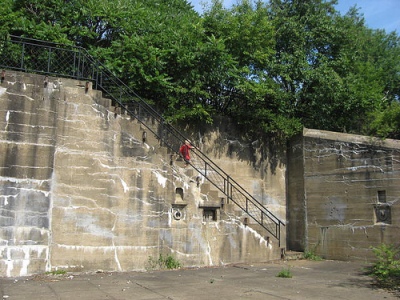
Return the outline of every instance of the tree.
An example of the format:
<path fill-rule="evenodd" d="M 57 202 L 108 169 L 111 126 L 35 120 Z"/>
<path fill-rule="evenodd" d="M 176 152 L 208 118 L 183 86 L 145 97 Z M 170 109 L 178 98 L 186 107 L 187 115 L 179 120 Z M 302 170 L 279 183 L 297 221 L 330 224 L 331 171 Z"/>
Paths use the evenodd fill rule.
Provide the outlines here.
<path fill-rule="evenodd" d="M 147 102 L 153 104 L 170 121 L 211 122 L 214 114 L 230 116 L 251 135 L 271 135 L 282 138 L 287 138 L 299 132 L 303 126 L 320 129 L 390 136 L 397 136 L 398 130 L 394 115 L 388 113 L 389 108 L 396 110 L 400 87 L 400 56 L 399 37 L 394 33 L 387 34 L 382 30 L 372 30 L 366 27 L 364 19 L 355 6 L 343 17 L 335 9 L 338 0 L 273 0 L 266 2 L 259 0 L 240 0 L 229 9 L 224 9 L 221 0 L 213 0 L 202 17 L 197 14 L 187 0 L 4 0 L 0 10 L 0 33 L 18 35 L 84 47 Z"/>
<path fill-rule="evenodd" d="M 352 8 L 347 15 L 342 17 L 334 8 L 336 1 L 308 0 L 304 1 L 294 0 L 273 0 L 271 4 L 271 12 L 277 31 L 277 43 L 275 60 L 271 69 L 271 74 L 282 90 L 288 93 L 288 99 L 293 109 L 294 116 L 302 120 L 303 124 L 307 127 L 338 131 L 360 132 L 370 112 L 381 106 L 381 100 L 385 95 L 385 86 L 395 86 L 396 79 L 389 79 L 385 74 L 390 74 L 395 78 L 396 63 L 394 58 L 398 50 L 394 51 L 386 46 L 393 43 L 382 43 L 386 37 L 382 32 L 376 32 L 365 27 L 363 18 L 359 14 L 356 8 Z M 387 65 L 385 72 L 382 68 Z M 392 67 L 388 67 L 389 60 Z"/>
<path fill-rule="evenodd" d="M 365 129 L 367 130 L 367 134 L 384 138 L 400 139 L 400 104 L 398 101 L 394 101 L 383 110 L 377 110 L 371 113 L 369 120 L 370 122 L 366 123 Z"/>
<path fill-rule="evenodd" d="M 0 6 L 0 38 L 4 38 L 5 37 L 9 34 L 10 30 L 14 25 L 14 21 L 17 17 L 18 19 L 18 15 L 13 9 L 13 0 L 3 0 L 1 5 Z"/>
<path fill-rule="evenodd" d="M 204 26 L 206 35 L 213 37 L 223 43 L 227 57 L 231 58 L 232 65 L 225 72 L 228 76 L 213 89 L 210 95 L 211 102 L 219 113 L 231 116 L 237 123 L 243 126 L 245 131 L 249 134 L 258 136 L 262 134 L 289 136 L 300 130 L 301 124 L 288 113 L 286 103 L 280 97 L 286 97 L 279 89 L 279 85 L 270 77 L 270 63 L 275 53 L 275 47 L 276 31 L 270 19 L 269 7 L 261 1 L 250 2 L 246 0 L 240 1 L 230 9 L 224 9 L 221 1 L 215 0 L 210 8 L 204 15 Z"/>
<path fill-rule="evenodd" d="M 181 109 L 192 113 L 195 118 L 207 118 L 207 112 L 195 105 L 199 93 L 197 80 L 199 77 L 194 70 L 199 63 L 201 51 L 201 20 L 197 13 L 184 0 L 166 1 L 153 1 L 137 1 L 137 6 L 129 11 L 128 20 L 134 20 L 124 24 L 123 29 L 111 43 L 110 48 L 102 48 L 97 50 L 97 55 L 107 62 L 107 66 L 142 97 L 153 104 L 167 116 L 182 119 Z"/>

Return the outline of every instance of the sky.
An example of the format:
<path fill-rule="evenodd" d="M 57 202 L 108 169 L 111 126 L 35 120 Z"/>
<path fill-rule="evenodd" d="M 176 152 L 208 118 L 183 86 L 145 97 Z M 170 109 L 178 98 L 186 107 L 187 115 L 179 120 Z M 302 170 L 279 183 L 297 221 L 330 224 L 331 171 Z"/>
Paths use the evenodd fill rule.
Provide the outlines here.
<path fill-rule="evenodd" d="M 348 11 L 350 7 L 356 5 L 364 16 L 367 26 L 372 29 L 385 29 L 387 33 L 394 31 L 400 36 L 400 0 L 338 0 L 338 6 L 336 7 L 341 13 L 343 15 Z M 192 4 L 195 10 L 201 13 L 202 11 L 202 7 L 201 2 L 210 3 L 210 0 L 188 0 L 188 2 Z M 224 0 L 224 6 L 228 8 L 233 4 L 237 4 L 237 0 Z M 266 3 L 269 0 L 265 0 Z"/>

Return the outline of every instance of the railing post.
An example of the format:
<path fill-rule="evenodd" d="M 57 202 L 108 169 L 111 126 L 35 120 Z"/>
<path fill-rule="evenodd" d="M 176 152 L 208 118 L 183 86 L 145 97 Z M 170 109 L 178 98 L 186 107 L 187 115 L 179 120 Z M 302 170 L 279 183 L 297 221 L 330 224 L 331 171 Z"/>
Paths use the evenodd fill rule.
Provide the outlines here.
<path fill-rule="evenodd" d="M 163 134 L 164 126 L 163 120 L 161 120 L 160 125 L 160 145 L 162 145 L 163 138 Z"/>
<path fill-rule="evenodd" d="M 278 241 L 279 247 L 281 246 L 280 231 L 280 222 L 276 223 L 276 234 Z"/>
<path fill-rule="evenodd" d="M 84 71 L 80 69 L 81 67 L 81 52 L 79 49 L 78 56 L 78 63 L 77 61 L 78 67 L 78 73 L 76 77 L 78 79 L 80 79 L 83 72 Z"/>
<path fill-rule="evenodd" d="M 25 44 L 26 43 L 22 42 L 22 46 L 21 59 L 20 69 L 23 70 L 24 68 L 24 58 L 25 48 Z"/>
<path fill-rule="evenodd" d="M 76 61 L 76 53 L 74 50 L 73 59 L 73 72 L 72 76 L 75 77 L 76 75 L 77 70 Z"/>
<path fill-rule="evenodd" d="M 96 83 L 95 89 L 98 89 L 99 73 L 99 68 L 96 63 L 96 74 L 95 85 Z"/>
<path fill-rule="evenodd" d="M 96 71 L 95 70 L 97 66 L 96 61 L 92 66 L 92 72 L 91 77 L 94 81 L 95 79 L 95 73 Z"/>
<path fill-rule="evenodd" d="M 140 120 L 141 120 L 141 117 L 142 109 L 141 105 L 138 105 L 137 112 L 137 119 Z"/>
<path fill-rule="evenodd" d="M 231 177 L 227 176 L 226 181 L 226 188 L 225 188 L 226 190 L 224 191 L 228 198 L 230 198 L 229 188 L 230 184 L 229 179 Z"/>
<path fill-rule="evenodd" d="M 50 72 L 51 58 L 51 48 L 48 48 L 48 59 L 47 66 L 47 70 L 48 74 Z"/>
<path fill-rule="evenodd" d="M 99 67 L 99 70 L 98 81 L 97 81 L 100 88 L 101 90 L 103 86 L 103 73 Z"/>
<path fill-rule="evenodd" d="M 82 70 L 80 76 L 82 80 L 85 76 L 84 77 L 85 62 L 83 55 L 82 54 L 81 60 Z"/>
<path fill-rule="evenodd" d="M 230 199 L 233 199 L 233 186 L 230 179 L 229 182 L 229 195 Z M 229 175 L 228 177 L 230 178 Z"/>

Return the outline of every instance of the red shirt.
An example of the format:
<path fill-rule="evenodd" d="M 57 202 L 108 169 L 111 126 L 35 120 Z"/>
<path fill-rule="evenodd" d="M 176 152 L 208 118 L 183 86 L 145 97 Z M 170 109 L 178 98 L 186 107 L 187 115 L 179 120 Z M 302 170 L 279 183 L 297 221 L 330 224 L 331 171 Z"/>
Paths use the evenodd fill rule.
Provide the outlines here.
<path fill-rule="evenodd" d="M 180 150 L 181 155 L 183 156 L 184 160 L 189 161 L 190 159 L 190 152 L 189 150 L 195 147 L 192 146 L 187 144 L 185 144 L 181 146 L 179 152 Z"/>

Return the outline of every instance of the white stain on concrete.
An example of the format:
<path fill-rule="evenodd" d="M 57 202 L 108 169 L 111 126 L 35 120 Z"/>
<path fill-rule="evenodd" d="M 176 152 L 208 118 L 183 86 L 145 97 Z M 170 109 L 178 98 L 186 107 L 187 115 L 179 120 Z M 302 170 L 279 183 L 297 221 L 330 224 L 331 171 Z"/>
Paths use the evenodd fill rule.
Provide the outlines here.
<path fill-rule="evenodd" d="M 164 188 L 166 187 L 167 178 L 160 174 L 159 172 L 155 171 L 153 172 L 156 176 L 159 184 Z"/>
<path fill-rule="evenodd" d="M 9 129 L 8 128 L 9 123 L 10 111 L 8 110 L 6 114 L 6 123 L 5 130 Z"/>
<path fill-rule="evenodd" d="M 2 87 L 0 87 L 0 96 L 1 96 L 6 93 L 7 89 Z"/>
<path fill-rule="evenodd" d="M 115 246 L 114 241 L 113 240 L 114 254 L 115 259 L 118 269 L 118 271 L 122 271 L 122 269 L 118 256 L 118 252 L 116 247 Z"/>
<path fill-rule="evenodd" d="M 6 273 L 5 271 L 7 277 L 18 276 L 25 276 L 30 275 L 29 268 L 32 259 L 39 260 L 42 256 L 43 252 L 48 252 L 48 247 L 44 245 L 19 245 L 17 246 L 4 246 L 0 247 L 0 257 L 4 257 L 0 260 L 6 267 Z M 47 263 L 46 262 L 47 254 L 43 257 L 43 264 Z M 13 273 L 14 269 L 19 271 L 18 275 Z M 37 254 L 35 259 L 34 252 Z"/>
<path fill-rule="evenodd" d="M 121 177 L 120 180 L 124 190 L 124 193 L 127 193 L 129 190 L 129 188 L 125 181 L 124 181 Z"/>

